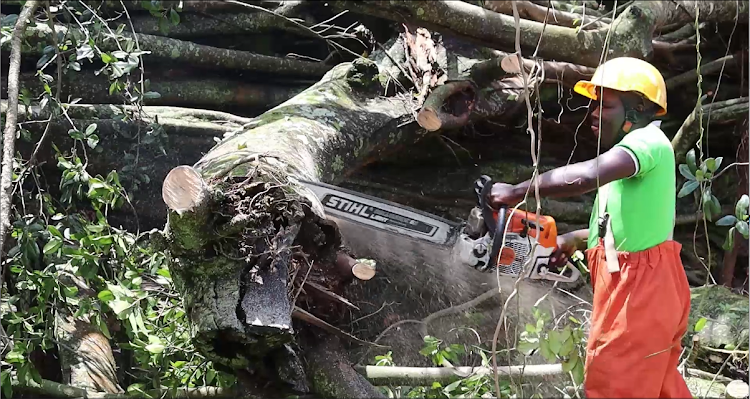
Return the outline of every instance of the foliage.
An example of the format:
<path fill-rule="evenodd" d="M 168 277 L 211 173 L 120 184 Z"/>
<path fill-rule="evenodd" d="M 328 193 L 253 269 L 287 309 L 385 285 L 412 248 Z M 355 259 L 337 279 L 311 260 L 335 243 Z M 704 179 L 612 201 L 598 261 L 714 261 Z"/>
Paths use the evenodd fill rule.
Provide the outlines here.
<path fill-rule="evenodd" d="M 575 383 L 579 386 L 583 381 L 585 356 L 586 354 L 584 324 L 572 316 L 568 316 L 569 324 L 559 330 L 556 325 L 551 328 L 546 325 L 551 319 L 548 313 L 538 308 L 534 308 L 533 313 L 535 320 L 535 324 L 526 324 L 525 329 L 521 334 L 517 350 L 526 355 L 530 355 L 538 351 L 549 363 L 561 362 L 564 371 L 570 373 Z"/>
<path fill-rule="evenodd" d="M 702 209 L 707 221 L 712 221 L 721 214 L 721 206 L 719 201 L 712 191 L 712 184 L 717 176 L 724 171 L 718 171 L 723 161 L 723 157 L 708 158 L 697 164 L 695 150 L 691 149 L 686 155 L 686 164 L 679 164 L 679 172 L 686 180 L 678 193 L 679 199 L 697 191 Z M 715 222 L 717 226 L 731 226 L 722 247 L 726 250 L 733 248 L 735 231 L 739 232 L 746 240 L 748 236 L 748 206 L 750 202 L 747 195 L 743 195 L 735 205 L 735 214 L 722 217 Z"/>
<path fill-rule="evenodd" d="M 459 379 L 445 386 L 436 381 L 428 386 L 414 386 L 380 387 L 384 394 L 391 398 L 398 397 L 421 398 L 463 398 L 496 397 L 505 398 L 512 397 L 513 391 L 509 382 L 502 380 L 500 385 L 501 391 L 499 395 L 494 395 L 494 388 L 493 377 L 491 373 L 477 373 L 470 376 Z M 470 354 L 466 352 L 464 345 L 456 344 L 444 345 L 444 341 L 428 335 L 423 338 L 423 346 L 419 353 L 429 359 L 434 366 L 451 367 L 457 367 L 461 360 L 462 355 L 475 354 L 481 358 L 481 367 L 491 368 L 491 360 L 484 349 L 473 345 Z M 383 355 L 379 355 L 374 358 L 376 366 L 395 366 L 392 356 L 392 350 Z"/>
<path fill-rule="evenodd" d="M 149 53 L 140 49 L 132 36 L 123 33 L 127 24 L 121 22 L 114 31 L 90 4 L 80 1 L 46 4 L 46 14 L 67 28 L 46 36 L 48 46 L 38 49 L 41 55 L 36 64 L 43 91 L 35 94 L 24 88 L 18 100 L 27 107 L 37 105 L 55 118 L 70 121 L 68 134 L 73 140 L 73 147 L 64 152 L 54 145 L 59 171 L 59 196 L 53 197 L 37 164 L 20 158 L 14 164 L 14 211 L 11 235 L 14 241 L 5 263 L 7 287 L 2 293 L 2 324 L 15 345 L 4 359 L 0 376 L 3 397 L 12 397 L 14 384 L 26 385 L 42 379 L 33 359 L 38 355 L 49 356 L 60 344 L 55 329 L 58 318 L 64 311 L 102 333 L 123 359 L 133 364 L 119 382 L 130 393 L 147 397 L 150 389 L 208 386 L 228 387 L 233 384 L 233 376 L 217 371 L 190 343 L 190 328 L 181 301 L 175 290 L 164 253 L 149 246 L 147 234 L 134 234 L 110 225 L 110 212 L 127 208 L 130 199 L 120 179 L 126 176 L 132 190 L 148 180 L 148 171 L 138 165 L 139 146 L 154 144 L 163 150 L 164 131 L 158 123 L 140 123 L 143 128 L 131 136 L 136 142 L 124 156 L 131 163 L 121 170 L 93 176 L 88 171 L 88 152 L 101 150 L 97 123 L 79 129 L 68 116 L 66 110 L 81 99 L 63 103 L 54 87 L 65 74 L 92 73 L 109 77 L 109 94 L 122 94 L 123 104 L 136 106 L 137 112 L 122 111 L 121 120 L 140 122 L 143 99 L 159 97 L 159 93 L 147 91 L 149 82 L 144 79 L 142 57 Z M 173 26 L 178 24 L 181 6 L 164 8 L 159 0 L 141 4 L 153 14 Z M 9 41 L 16 15 L 3 16 L 0 40 Z M 117 51 L 105 52 L 98 46 L 107 41 L 116 43 Z M 18 138 L 29 141 L 32 134 L 20 128 Z M 133 79 L 134 72 L 140 72 L 140 78 Z M 48 23 L 36 22 L 38 27 Z"/>

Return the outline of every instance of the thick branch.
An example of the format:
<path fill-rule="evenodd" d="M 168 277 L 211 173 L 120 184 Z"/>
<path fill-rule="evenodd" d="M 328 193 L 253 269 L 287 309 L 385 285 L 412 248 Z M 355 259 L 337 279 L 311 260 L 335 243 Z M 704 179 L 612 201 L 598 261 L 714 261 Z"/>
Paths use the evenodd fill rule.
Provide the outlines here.
<path fill-rule="evenodd" d="M 146 34 L 123 32 L 123 36 L 132 40 L 137 35 L 140 48 L 145 51 L 149 51 L 153 56 L 210 68 L 221 68 L 265 72 L 283 75 L 291 75 L 311 77 L 321 77 L 331 67 L 322 63 L 306 61 L 289 58 L 282 58 L 235 50 L 214 47 L 176 39 Z M 34 34 L 27 37 L 31 44 L 42 43 L 46 44 L 46 38 L 52 31 L 46 24 L 37 23 L 35 27 L 29 30 Z M 101 50 L 108 51 L 118 50 L 119 46 L 111 40 L 104 40 L 102 35 L 98 35 L 96 44 Z M 75 33 L 77 29 L 56 24 L 55 30 L 64 34 Z M 84 33 L 78 32 L 79 37 L 85 37 Z"/>
<path fill-rule="evenodd" d="M 305 355 L 307 362 L 307 373 L 310 377 L 316 393 L 328 398 L 360 398 L 364 399 L 375 398 L 383 398 L 384 396 L 366 380 L 363 376 L 356 372 L 347 359 L 344 349 L 336 338 L 328 338 L 318 339 L 319 343 L 310 348 L 306 348 Z"/>
<path fill-rule="evenodd" d="M 5 262 L 5 239 L 11 224 L 11 206 L 12 182 L 15 151 L 16 126 L 17 122 L 17 109 L 19 98 L 19 78 L 21 58 L 21 42 L 25 32 L 28 20 L 33 18 L 33 14 L 39 5 L 38 1 L 33 0 L 26 2 L 15 24 L 10 44 L 11 48 L 10 65 L 8 72 L 8 97 L 13 111 L 6 115 L 3 138 L 2 165 L 0 169 L 0 291 L 3 286 L 3 266 Z M 0 351 L 3 355 L 6 350 L 12 349 L 12 342 L 8 338 L 4 330 L 0 328 Z"/>
<path fill-rule="evenodd" d="M 30 379 L 30 385 L 19 385 L 15 379 L 13 387 L 16 390 L 33 394 L 62 398 L 116 399 L 127 399 L 133 397 L 131 393 L 107 393 L 93 392 L 48 380 L 42 379 L 40 384 Z M 203 398 L 214 398 L 237 397 L 237 392 L 220 388 L 212 387 L 201 387 L 199 388 L 184 388 L 157 390 L 152 390 L 146 393 L 152 397 L 178 399 Z"/>
<path fill-rule="evenodd" d="M 550 24 L 574 28 L 578 26 L 585 26 L 589 29 L 595 29 L 604 27 L 611 22 L 611 18 L 598 18 L 589 14 L 585 16 L 549 7 L 548 13 L 548 7 L 539 5 L 527 0 L 516 2 L 520 17 L 526 19 L 543 23 L 546 17 L 548 25 Z M 485 2 L 484 7 L 496 12 L 509 15 L 513 15 L 512 2 L 508 0 L 493 0 Z"/>
<path fill-rule="evenodd" d="M 387 366 L 361 366 L 354 368 L 372 383 L 378 385 L 385 385 L 428 386 L 435 382 L 448 383 L 474 375 L 493 375 L 493 368 L 485 367 L 409 367 Z M 541 379 L 547 377 L 565 374 L 561 364 L 543 364 L 539 365 L 511 366 L 499 366 L 497 370 L 499 375 L 509 378 L 516 377 L 534 378 Z"/>
<path fill-rule="evenodd" d="M 176 80 L 172 81 L 159 79 L 152 82 L 149 90 L 160 94 L 158 98 L 144 98 L 144 103 L 151 105 L 177 106 L 181 105 L 206 107 L 215 109 L 230 106 L 235 106 L 266 109 L 282 103 L 302 91 L 305 87 L 246 83 L 242 83 L 232 80 L 218 79 Z M 73 76 L 67 75 L 62 84 L 63 94 L 60 98 L 81 98 L 84 103 L 115 104 L 122 104 L 124 100 L 121 94 L 109 94 L 108 89 L 109 85 L 105 76 L 89 76 L 85 79 L 77 79 Z M 22 86 L 34 93 L 41 92 L 43 85 L 37 78 L 30 74 L 24 74 L 22 78 Z"/>
<path fill-rule="evenodd" d="M 514 48 L 515 38 L 515 22 L 512 16 L 493 12 L 465 2 L 446 1 L 412 1 L 395 3 L 386 1 L 336 1 L 329 3 L 337 10 L 349 9 L 354 12 L 372 15 L 401 22 L 411 22 L 434 30 L 452 34 L 481 45 L 501 50 L 510 50 Z M 636 1 L 611 23 L 612 33 L 609 58 L 626 55 L 640 58 L 649 57 L 652 52 L 652 38 L 654 29 L 663 24 L 675 20 L 691 22 L 693 17 L 685 14 L 671 1 Z M 522 48 L 526 51 L 534 51 L 544 30 L 544 38 L 539 45 L 539 55 L 544 58 L 570 62 L 592 67 L 597 67 L 608 29 L 603 28 L 578 32 L 572 28 L 550 25 L 545 26 L 541 23 L 522 19 L 519 26 Z M 680 5 L 694 11 L 696 3 L 700 8 L 700 20 L 715 22 L 733 20 L 737 11 L 737 2 L 711 2 L 679 1 Z M 740 19 L 747 13 L 747 2 L 740 2 Z"/>
<path fill-rule="evenodd" d="M 253 118 L 247 118 L 224 112 L 192 108 L 187 108 L 167 106 L 141 106 L 143 121 L 150 122 L 152 117 L 158 118 L 160 122 L 165 119 L 177 119 L 189 122 L 197 122 L 201 121 L 222 123 L 221 127 L 230 122 L 236 126 L 251 122 Z M 105 104 L 66 104 L 67 115 L 72 119 L 108 119 L 121 118 L 127 115 L 132 115 L 139 110 L 136 106 Z M 19 121 L 44 120 L 51 116 L 48 108 L 42 109 L 38 106 L 27 107 L 19 104 Z M 8 108 L 8 100 L 0 100 L 0 113 L 6 113 Z"/>
<path fill-rule="evenodd" d="M 303 7 L 304 3 L 300 1 L 290 1 L 283 4 L 272 12 L 259 11 L 250 13 L 245 8 L 238 12 L 226 12 L 217 14 L 189 13 L 181 13 L 180 22 L 177 26 L 170 26 L 169 32 L 165 35 L 159 28 L 159 19 L 149 15 L 140 16 L 133 19 L 134 30 L 138 33 L 179 38 L 202 37 L 214 35 L 236 35 L 251 32 L 269 32 L 283 30 L 294 32 L 306 36 L 314 36 L 313 33 L 294 24 L 284 17 L 292 18 L 297 17 Z M 241 6 L 231 5 L 237 9 Z"/>
<path fill-rule="evenodd" d="M 747 117 L 748 107 L 748 97 L 735 99 L 703 105 L 704 123 L 704 127 L 710 123 L 725 122 Z M 685 155 L 695 144 L 700 134 L 700 127 L 699 120 L 700 113 L 699 108 L 695 108 L 691 114 L 687 117 L 680 128 L 671 141 L 675 152 L 675 159 L 677 163 L 681 163 L 684 159 Z"/>
<path fill-rule="evenodd" d="M 700 68 L 700 73 L 702 76 L 714 73 L 720 71 L 728 66 L 731 68 L 737 66 L 735 55 L 728 55 L 702 65 Z M 696 81 L 698 77 L 696 70 L 691 70 L 666 80 L 667 90 L 671 90 L 683 85 Z"/>

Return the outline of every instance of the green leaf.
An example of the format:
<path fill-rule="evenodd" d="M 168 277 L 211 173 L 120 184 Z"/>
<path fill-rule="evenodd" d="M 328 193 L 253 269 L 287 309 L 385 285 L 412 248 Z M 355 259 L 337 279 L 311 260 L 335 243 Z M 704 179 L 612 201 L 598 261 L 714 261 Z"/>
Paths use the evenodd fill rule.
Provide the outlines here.
<path fill-rule="evenodd" d="M 701 169 L 699 169 L 695 174 L 696 178 L 699 182 L 705 180 L 705 171 Z"/>
<path fill-rule="evenodd" d="M 696 180 L 695 176 L 694 175 L 686 164 L 680 164 L 679 167 L 679 172 L 680 172 L 682 176 L 689 180 Z"/>
<path fill-rule="evenodd" d="M 737 230 L 743 237 L 747 239 L 748 237 L 748 222 L 744 221 L 738 221 L 736 225 L 735 226 Z"/>
<path fill-rule="evenodd" d="M 115 80 L 110 84 L 109 90 L 109 94 L 111 95 L 117 91 L 119 91 L 118 88 L 118 82 L 119 81 Z"/>
<path fill-rule="evenodd" d="M 705 326 L 707 322 L 707 320 L 705 317 L 701 317 L 696 323 L 694 329 L 695 332 L 700 332 Z"/>
<path fill-rule="evenodd" d="M 553 362 L 556 358 L 555 354 L 551 351 L 549 343 L 547 340 L 541 340 L 539 343 L 540 352 L 545 359 L 549 362 Z"/>
<path fill-rule="evenodd" d="M 43 249 L 44 254 L 47 255 L 57 252 L 57 250 L 61 247 L 62 247 L 63 242 L 61 240 L 57 239 L 52 239 L 46 243 Z"/>
<path fill-rule="evenodd" d="M 693 175 L 695 175 L 696 171 L 698 170 L 696 162 L 696 158 L 695 149 L 692 149 L 687 152 L 686 157 L 686 161 L 689 168 Z"/>
<path fill-rule="evenodd" d="M 12 387 L 12 382 L 10 373 L 10 369 L 7 369 L 0 372 L 0 384 L 2 388 L 3 398 L 11 398 L 13 390 Z"/>
<path fill-rule="evenodd" d="M 459 380 L 453 382 L 444 388 L 443 391 L 447 394 L 454 391 L 463 381 L 459 379 Z"/>
<path fill-rule="evenodd" d="M 206 384 L 209 385 L 212 383 L 216 375 L 216 371 L 213 369 L 211 368 L 207 370 L 206 375 Z"/>
<path fill-rule="evenodd" d="M 540 345 L 538 341 L 520 341 L 517 346 L 517 350 L 525 355 L 529 355 L 533 350 L 538 349 Z"/>
<path fill-rule="evenodd" d="M 573 351 L 575 347 L 575 343 L 572 337 L 563 342 L 558 354 L 562 357 L 566 357 L 567 356 Z"/>
<path fill-rule="evenodd" d="M 7 354 L 5 358 L 5 361 L 9 363 L 22 363 L 26 360 L 24 354 L 16 349 L 14 349 Z"/>
<path fill-rule="evenodd" d="M 725 241 L 722 246 L 724 250 L 728 251 L 732 249 L 734 244 L 734 235 L 736 228 L 737 227 L 732 227 L 727 234 Z"/>
<path fill-rule="evenodd" d="M 104 63 L 108 64 L 113 62 L 117 59 L 113 57 L 107 53 L 101 53 L 101 59 Z"/>
<path fill-rule="evenodd" d="M 180 22 L 180 17 L 178 13 L 175 9 L 171 9 L 170 14 L 170 20 L 172 24 L 173 25 L 177 26 Z"/>
<path fill-rule="evenodd" d="M 723 159 L 723 157 L 717 157 L 716 160 L 716 164 L 714 172 L 719 169 L 722 163 Z"/>
<path fill-rule="evenodd" d="M 584 377 L 584 362 L 582 361 L 578 361 L 574 367 L 572 371 L 572 374 L 575 382 L 579 385 L 583 383 Z"/>
<path fill-rule="evenodd" d="M 92 134 L 86 138 L 87 145 L 91 148 L 93 149 L 97 147 L 98 144 L 100 139 L 99 138 L 96 134 Z"/>
<path fill-rule="evenodd" d="M 129 309 L 130 305 L 128 302 L 122 300 L 116 299 L 108 302 L 107 304 L 119 318 L 122 318 L 125 311 Z"/>
<path fill-rule="evenodd" d="M 162 16 L 159 20 L 159 30 L 162 34 L 167 35 L 169 32 L 170 28 L 169 21 L 166 17 Z"/>
<path fill-rule="evenodd" d="M 565 373 L 572 371 L 575 367 L 580 359 L 578 355 L 577 354 L 573 356 L 572 356 L 568 359 L 562 362 L 562 368 Z"/>
<path fill-rule="evenodd" d="M 717 226 L 732 226 L 737 222 L 737 218 L 733 215 L 725 215 L 725 216 L 718 220 L 716 223 Z"/>
<path fill-rule="evenodd" d="M 99 300 L 106 303 L 115 299 L 115 297 L 111 291 L 109 290 L 104 290 L 100 292 L 99 292 L 97 296 Z"/>
<path fill-rule="evenodd" d="M 105 337 L 109 339 L 113 339 L 107 325 L 105 321 L 100 316 L 98 321 L 99 321 L 98 325 L 100 330 Z"/>
<path fill-rule="evenodd" d="M 738 201 L 735 207 L 735 215 L 737 219 L 742 220 L 744 219 L 744 216 L 748 214 L 748 208 L 750 204 L 750 199 L 747 194 L 743 194 L 741 198 Z"/>
<path fill-rule="evenodd" d="M 556 330 L 551 330 L 550 332 L 549 330 L 548 338 L 550 349 L 555 355 L 558 355 L 562 346 L 562 343 L 560 339 L 560 335 L 558 331 Z"/>
<path fill-rule="evenodd" d="M 92 124 L 88 125 L 85 131 L 85 135 L 88 136 L 95 132 L 97 128 L 97 124 L 95 123 L 90 123 Z"/>
<path fill-rule="evenodd" d="M 691 180 L 687 180 L 683 185 L 677 196 L 680 198 L 684 197 L 690 194 L 691 193 L 698 187 L 699 183 L 697 181 Z"/>
<path fill-rule="evenodd" d="M 715 172 L 717 167 L 717 163 L 715 159 L 713 158 L 707 158 L 704 162 L 706 166 L 707 171 L 714 172 Z"/>

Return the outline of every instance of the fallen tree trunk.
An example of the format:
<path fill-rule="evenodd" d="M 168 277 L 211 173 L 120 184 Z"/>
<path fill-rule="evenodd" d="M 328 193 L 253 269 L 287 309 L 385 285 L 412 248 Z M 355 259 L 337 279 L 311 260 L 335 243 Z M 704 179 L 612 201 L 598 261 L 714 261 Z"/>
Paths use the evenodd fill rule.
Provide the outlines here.
<path fill-rule="evenodd" d="M 506 51 L 514 49 L 515 39 L 515 22 L 512 16 L 493 12 L 465 2 L 451 1 L 412 1 L 395 3 L 384 1 L 334 1 L 329 2 L 335 10 L 346 10 L 406 23 L 414 23 L 436 31 L 453 34 L 466 40 L 480 45 Z M 667 23 L 692 23 L 695 18 L 693 12 L 698 6 L 700 20 L 709 22 L 732 21 L 736 17 L 747 18 L 747 2 L 693 1 L 635 1 L 612 22 L 608 58 L 619 56 L 633 56 L 639 58 L 650 58 L 653 51 L 652 39 L 654 30 Z M 573 28 L 545 24 L 521 18 L 519 25 L 522 51 L 533 52 L 539 42 L 539 57 L 575 63 L 591 67 L 598 66 L 609 29 L 603 28 L 578 32 Z M 544 31 L 544 40 L 538 40 Z"/>
<path fill-rule="evenodd" d="M 150 90 L 160 94 L 155 98 L 144 98 L 143 102 L 148 105 L 183 106 L 200 106 L 213 109 L 218 109 L 229 106 L 267 109 L 283 102 L 304 90 L 303 86 L 294 86 L 248 83 L 241 83 L 237 81 L 226 79 L 202 79 L 198 80 L 177 80 L 173 81 L 165 80 L 154 81 L 150 86 Z M 109 84 L 105 76 L 93 77 L 83 80 L 68 75 L 63 80 L 61 98 L 80 98 L 84 103 L 122 104 L 124 100 L 123 96 L 118 94 L 109 94 L 108 90 Z M 43 85 L 37 78 L 30 74 L 23 74 L 21 78 L 22 87 L 33 92 L 43 92 Z M 3 89 L 7 83 L 3 82 Z"/>
<path fill-rule="evenodd" d="M 378 67 L 371 61 L 362 60 L 337 66 L 318 83 L 292 99 L 260 116 L 242 132 L 225 140 L 210 151 L 191 169 L 176 169 L 165 179 L 163 195 L 170 210 L 166 229 L 173 261 L 171 268 L 185 301 L 186 308 L 195 327 L 195 344 L 211 359 L 237 367 L 248 367 L 250 358 L 256 358 L 292 339 L 290 284 L 286 273 L 294 273 L 290 245 L 302 246 L 308 260 L 314 262 L 318 273 L 332 276 L 339 244 L 337 234 L 321 219 L 324 215 L 317 199 L 299 184 L 299 179 L 333 182 L 379 153 L 419 140 L 423 136 L 412 125 L 400 126 L 411 119 L 410 107 L 404 99 L 378 97 L 382 87 L 378 79 Z M 243 344 L 242 351 L 236 351 L 236 344 Z M 206 231 L 205 224 L 216 226 Z M 184 184 L 194 184 L 186 191 Z"/>
<path fill-rule="evenodd" d="M 178 38 L 204 37 L 214 35 L 232 35 L 253 32 L 259 32 L 290 31 L 301 35 L 316 37 L 313 33 L 291 22 L 286 18 L 304 18 L 304 3 L 300 1 L 289 1 L 274 9 L 266 12 L 258 10 L 254 11 L 238 5 L 233 5 L 238 12 L 232 12 L 212 13 L 207 16 L 204 11 L 184 13 L 180 15 L 180 23 L 175 26 L 171 26 L 166 34 L 160 30 L 159 20 L 150 15 L 139 16 L 133 19 L 133 27 L 137 33 Z"/>
<path fill-rule="evenodd" d="M 140 51 L 148 51 L 153 56 L 163 59 L 216 69 L 220 68 L 263 72 L 267 72 L 281 75 L 291 75 L 307 77 L 320 77 L 331 67 L 323 63 L 277 57 L 236 50 L 221 48 L 160 36 L 138 33 L 122 32 L 126 40 L 132 40 L 137 37 Z M 46 37 L 52 33 L 50 26 L 38 21 L 34 27 L 29 27 L 26 37 L 33 51 L 47 46 Z M 122 50 L 121 46 L 126 43 L 117 43 L 112 40 L 104 40 L 104 35 L 97 35 L 95 44 L 103 51 L 112 51 Z M 84 38 L 89 37 L 85 33 L 77 29 L 61 25 L 54 25 L 55 32 L 59 35 L 72 35 L 85 42 Z"/>

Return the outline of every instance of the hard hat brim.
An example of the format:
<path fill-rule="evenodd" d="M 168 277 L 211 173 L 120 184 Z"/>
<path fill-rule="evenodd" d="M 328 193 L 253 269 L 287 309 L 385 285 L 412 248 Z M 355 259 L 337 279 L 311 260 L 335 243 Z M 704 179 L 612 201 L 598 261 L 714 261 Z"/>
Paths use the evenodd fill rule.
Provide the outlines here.
<path fill-rule="evenodd" d="M 577 82 L 574 87 L 574 91 L 579 94 L 590 99 L 594 100 L 598 100 L 597 91 L 597 85 L 590 81 L 582 81 Z M 654 114 L 657 116 L 664 116 L 667 112 L 663 107 L 659 106 L 659 110 Z M 605 85 L 601 87 L 606 87 Z"/>

